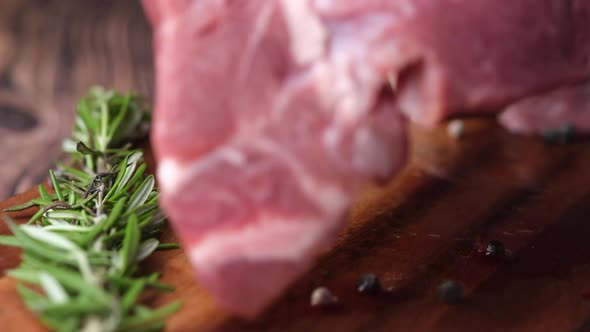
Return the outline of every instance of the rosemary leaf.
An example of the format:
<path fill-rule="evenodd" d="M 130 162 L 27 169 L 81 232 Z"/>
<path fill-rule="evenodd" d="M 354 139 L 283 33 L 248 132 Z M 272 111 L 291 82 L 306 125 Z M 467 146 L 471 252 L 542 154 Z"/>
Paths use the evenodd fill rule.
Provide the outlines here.
<path fill-rule="evenodd" d="M 4 235 L 0 235 L 0 245 L 17 247 L 21 247 L 21 244 L 15 236 Z"/>
<path fill-rule="evenodd" d="M 157 239 L 153 238 L 149 238 L 141 243 L 138 249 L 137 254 L 136 261 L 140 261 L 148 257 L 149 256 L 158 248 L 159 242 Z"/>
<path fill-rule="evenodd" d="M 123 321 L 121 325 L 121 332 L 144 331 L 152 327 L 156 324 L 161 324 L 166 317 L 175 312 L 179 310 L 181 305 L 180 302 L 174 302 L 155 310 L 151 311 L 149 315 L 134 316 Z"/>
<path fill-rule="evenodd" d="M 47 315 L 65 315 L 69 316 L 74 315 L 81 315 L 103 314 L 107 313 L 109 309 L 109 305 L 104 303 L 97 303 L 92 301 L 86 300 L 74 300 L 64 303 L 55 304 L 55 303 L 50 304 L 43 308 L 44 313 Z"/>
<path fill-rule="evenodd" d="M 105 304 L 110 302 L 109 297 L 103 289 L 87 282 L 80 273 L 67 267 L 53 265 L 30 257 L 28 261 L 32 267 L 20 267 L 16 269 L 10 270 L 7 274 L 21 280 L 36 284 L 40 284 L 39 275 L 42 271 L 50 274 L 59 281 L 64 288 L 77 294 L 85 294 L 96 301 Z"/>
<path fill-rule="evenodd" d="M 7 271 L 7 275 L 19 280 L 20 280 L 35 284 L 39 284 L 39 271 L 28 268 L 22 267 L 21 267 Z"/>
<path fill-rule="evenodd" d="M 167 250 L 176 249 L 180 249 L 180 245 L 177 243 L 165 243 L 163 244 L 159 244 L 156 250 Z"/>
<path fill-rule="evenodd" d="M 144 221 L 143 217 L 151 217 L 151 216 L 153 212 L 158 210 L 159 206 L 155 203 L 147 203 L 149 204 L 140 205 L 134 208 L 129 207 L 127 212 L 122 216 L 126 217 L 129 216 L 133 214 L 137 215 L 137 216 L 142 218 L 142 222 L 140 224 L 144 224 L 143 219 Z"/>
<path fill-rule="evenodd" d="M 39 218 L 41 218 L 44 213 L 45 212 L 41 209 L 35 213 L 27 223 L 28 224 L 32 224 L 36 222 Z"/>
<path fill-rule="evenodd" d="M 111 195 L 115 192 L 116 192 L 119 187 L 120 184 L 123 179 L 128 171 L 128 167 L 123 167 L 127 165 L 128 156 L 126 156 L 123 160 L 118 166 L 119 166 L 119 170 L 116 178 L 114 182 L 106 196 L 105 195 L 105 200 L 108 200 Z M 128 176 L 130 177 L 131 176 L 130 172 Z"/>
<path fill-rule="evenodd" d="M 83 217 L 81 212 L 73 210 L 61 210 L 57 211 L 49 211 L 45 213 L 46 218 L 63 219 L 79 219 Z"/>
<path fill-rule="evenodd" d="M 61 249 L 74 251 L 78 251 L 79 249 L 75 244 L 65 237 L 58 235 L 57 233 L 51 232 L 41 227 L 30 225 L 23 225 L 19 228 L 30 237 L 39 241 L 55 247 Z"/>
<path fill-rule="evenodd" d="M 122 307 L 125 313 L 129 312 L 133 307 L 137 300 L 139 296 L 145 287 L 146 285 L 146 280 L 140 279 L 140 280 L 133 282 L 127 291 L 124 295 L 121 302 Z"/>
<path fill-rule="evenodd" d="M 129 207 L 130 210 L 145 203 L 150 194 L 151 193 L 155 183 L 153 175 L 149 175 L 143 182 L 138 189 L 133 195 L 130 200 Z"/>
<path fill-rule="evenodd" d="M 140 151 L 130 151 L 130 154 L 128 159 L 128 163 L 135 163 L 140 161 L 143 157 L 143 153 Z"/>
<path fill-rule="evenodd" d="M 85 226 L 77 226 L 67 223 L 63 225 L 58 225 L 54 224 L 47 226 L 44 227 L 44 229 L 54 231 L 75 232 L 92 232 L 93 229 Z"/>
<path fill-rule="evenodd" d="M 60 304 L 66 303 L 68 301 L 69 297 L 63 288 L 55 278 L 51 275 L 45 272 L 41 272 L 39 276 L 40 283 L 43 288 L 48 296 L 48 297 L 53 303 Z"/>
<path fill-rule="evenodd" d="M 39 187 L 39 192 L 42 200 L 47 202 L 52 202 L 52 198 L 48 193 L 43 184 L 40 184 Z"/>
<path fill-rule="evenodd" d="M 11 228 L 13 233 L 19 242 L 21 247 L 26 251 L 30 252 L 30 253 L 47 260 L 48 261 L 60 260 L 61 258 L 65 263 L 67 260 L 63 255 L 62 251 L 56 249 L 48 244 L 37 241 L 28 236 L 25 232 L 21 230 L 17 227 L 13 225 Z M 21 227 L 26 226 L 35 227 L 37 226 L 25 225 L 21 226 Z"/>
<path fill-rule="evenodd" d="M 122 245 L 122 248 L 120 252 L 121 266 L 121 273 L 127 271 L 131 265 L 131 264 L 135 263 L 138 251 L 139 243 L 141 235 L 139 227 L 137 222 L 137 218 L 135 215 L 131 215 L 125 229 L 125 234 Z"/>
<path fill-rule="evenodd" d="M 124 99 L 124 103 L 121 108 L 121 109 L 113 120 L 108 131 L 108 138 L 111 139 L 115 136 L 117 129 L 119 129 L 121 122 L 125 117 L 127 115 L 128 107 L 131 97 L 131 95 L 127 95 Z"/>
<path fill-rule="evenodd" d="M 41 316 L 41 321 L 46 325 L 50 327 L 59 332 L 75 332 L 79 331 L 77 327 L 80 323 L 80 317 L 72 317 L 70 316 L 68 317 L 52 316 L 45 314 Z"/>
<path fill-rule="evenodd" d="M 50 170 L 49 172 L 52 185 L 59 201 L 62 202 L 64 201 L 64 197 L 62 193 L 53 170 Z"/>
<path fill-rule="evenodd" d="M 77 200 L 77 196 L 75 192 L 73 192 L 68 195 L 68 203 L 70 206 L 75 205 L 75 204 Z"/>
<path fill-rule="evenodd" d="M 151 276 L 141 279 L 146 282 L 146 287 L 156 289 L 160 291 L 171 292 L 175 290 L 175 288 L 169 285 L 159 283 L 155 281 L 159 278 L 159 274 L 152 274 Z M 117 285 L 128 287 L 132 286 L 137 279 L 127 277 L 115 276 L 110 276 L 109 281 Z"/>
<path fill-rule="evenodd" d="M 28 202 L 14 206 L 7 208 L 2 211 L 7 212 L 15 212 L 25 210 L 32 207 L 36 205 L 36 203 L 32 201 L 28 201 Z"/>
<path fill-rule="evenodd" d="M 93 240 L 101 233 L 108 229 L 112 229 L 115 224 L 118 220 L 121 215 L 126 203 L 126 199 L 124 198 L 117 202 L 113 208 L 105 221 L 94 226 L 90 232 L 87 237 L 87 242 Z"/>
<path fill-rule="evenodd" d="M 55 195 L 50 195 L 49 199 L 37 198 L 31 200 L 31 202 L 35 205 L 42 207 L 48 206 L 54 203 L 52 201 L 58 197 Z"/>
<path fill-rule="evenodd" d="M 19 283 L 18 291 L 28 308 L 36 313 L 41 321 L 49 328 L 58 331 L 153 331 L 163 329 L 165 318 L 177 310 L 179 303 L 151 310 L 139 303 L 145 290 L 174 291 L 173 287 L 158 282 L 161 274 L 139 275 L 138 263 L 156 250 L 178 248 L 173 244 L 160 244 L 157 238 L 166 220 L 158 205 L 158 194 L 153 176 L 147 174 L 142 152 L 131 148 L 129 142 L 147 133 L 147 124 L 150 118 L 141 97 L 133 94 L 122 95 L 116 92 L 95 87 L 78 103 L 72 136 L 64 141 L 62 149 L 71 156 L 71 166 L 57 161 L 57 169 L 49 172 L 50 181 L 55 193 L 50 195 L 42 184 L 38 187 L 40 197 L 5 211 L 18 211 L 38 206 L 38 210 L 25 225 L 16 225 L 10 218 L 5 219 L 14 236 L 0 235 L 0 245 L 22 248 L 20 266 L 7 272 L 8 275 L 26 283 L 40 286 L 43 295 Z"/>
<path fill-rule="evenodd" d="M 137 169 L 134 174 L 132 178 L 127 181 L 124 186 L 123 185 L 120 191 L 119 190 L 119 195 L 121 195 L 120 193 L 128 190 L 142 179 L 143 176 L 146 169 L 146 164 L 141 164 Z"/>
<path fill-rule="evenodd" d="M 75 180 L 89 183 L 92 179 L 92 177 L 86 173 L 77 169 L 68 166 L 61 162 L 57 162 L 58 167 L 60 168 L 65 175 Z"/>
<path fill-rule="evenodd" d="M 88 101 L 84 100 L 81 100 L 78 106 L 78 114 L 81 118 L 83 122 L 82 122 L 87 129 L 88 131 L 95 132 L 97 131 L 97 122 L 93 119 L 89 105 Z"/>
<path fill-rule="evenodd" d="M 50 300 L 46 298 L 40 294 L 34 291 L 20 283 L 16 286 L 18 292 L 21 293 L 23 298 L 27 301 L 34 301 L 43 300 L 47 301 Z"/>
<path fill-rule="evenodd" d="M 27 287 L 19 283 L 17 286 L 17 290 L 21 296 L 25 301 L 30 308 L 34 311 L 38 311 L 42 308 L 47 307 L 51 303 L 49 299 L 41 295 Z"/>

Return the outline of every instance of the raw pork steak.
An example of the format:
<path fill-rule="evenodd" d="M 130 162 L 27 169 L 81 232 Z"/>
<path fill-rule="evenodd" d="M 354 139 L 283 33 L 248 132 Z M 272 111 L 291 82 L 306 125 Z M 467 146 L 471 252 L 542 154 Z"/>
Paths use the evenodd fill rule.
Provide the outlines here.
<path fill-rule="evenodd" d="M 574 126 L 577 131 L 590 132 L 590 83 L 586 82 L 576 85 L 566 86 L 562 88 L 543 94 L 526 98 L 507 107 L 500 117 L 500 121 L 505 127 L 514 132 L 526 134 L 539 134 L 568 125 Z"/>
<path fill-rule="evenodd" d="M 305 1 L 146 1 L 156 29 L 157 67 L 157 100 L 154 120 L 153 143 L 159 166 L 158 177 L 162 193 L 162 203 L 197 273 L 199 281 L 223 306 L 240 315 L 249 316 L 258 312 L 283 291 L 287 285 L 310 267 L 318 253 L 328 248 L 343 225 L 345 215 L 355 193 L 368 182 L 376 178 L 387 178 L 403 164 L 406 152 L 404 121 L 393 109 L 392 98 L 379 98 L 379 91 L 384 83 L 392 48 L 379 42 L 386 22 L 367 26 L 365 20 L 353 21 L 335 29 L 343 32 L 334 36 Z"/>
<path fill-rule="evenodd" d="M 374 2 L 408 4 L 413 9 L 411 18 L 395 25 L 389 36 L 394 44 L 403 46 L 397 58 L 403 66 L 395 70 L 402 79 L 397 99 L 401 109 L 414 121 L 428 125 L 435 124 L 451 113 L 466 113 L 487 111 L 496 112 L 503 106 L 521 98 L 568 84 L 586 80 L 590 75 L 590 0 L 392 0 Z M 415 65 L 404 69 L 403 65 L 411 63 L 412 53 Z M 340 1 L 327 1 L 336 4 Z"/>
<path fill-rule="evenodd" d="M 202 284 L 228 310 L 247 317 L 258 313 L 313 263 L 316 254 L 329 247 L 344 221 L 345 214 L 356 192 L 372 179 L 389 177 L 404 163 L 406 145 L 402 112 L 419 122 L 432 125 L 450 113 L 499 107 L 526 95 L 585 79 L 589 70 L 587 17 L 590 0 L 559 0 L 143 0 L 154 29 L 156 60 L 156 105 L 152 141 L 159 167 L 157 173 L 162 192 L 162 202 Z M 382 94 L 383 86 L 392 83 L 395 95 Z"/>

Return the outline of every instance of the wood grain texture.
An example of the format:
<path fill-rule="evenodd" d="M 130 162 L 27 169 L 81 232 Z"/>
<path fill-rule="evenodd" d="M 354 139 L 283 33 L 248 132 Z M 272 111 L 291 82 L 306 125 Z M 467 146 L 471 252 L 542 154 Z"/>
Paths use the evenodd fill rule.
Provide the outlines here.
<path fill-rule="evenodd" d="M 61 151 L 61 140 L 70 134 L 76 101 L 94 84 L 123 90 L 135 90 L 150 96 L 153 83 L 152 70 L 151 33 L 138 0 L 1 0 L 0 5 L 0 155 L 5 156 L 0 163 L 0 199 L 5 199 L 39 182 L 46 177 L 47 171 Z"/>
<path fill-rule="evenodd" d="M 590 171 L 590 142 L 577 142 L 571 145 L 547 146 L 539 139 L 518 137 L 506 133 L 489 120 L 468 120 L 466 137 L 458 140 L 448 137 L 444 126 L 430 131 L 417 127 L 412 128 L 411 162 L 386 186 L 367 188 L 359 197 L 350 214 L 350 221 L 333 249 L 320 258 L 314 269 L 300 279 L 257 320 L 245 321 L 230 317 L 214 304 L 195 282 L 191 268 L 180 250 L 156 253 L 144 266 L 145 271 L 164 271 L 163 280 L 177 287 L 177 292 L 149 298 L 150 303 L 164 304 L 178 298 L 184 302 L 183 310 L 169 319 L 168 331 L 244 332 L 248 331 L 307 332 L 340 331 L 347 332 L 388 331 L 590 331 L 590 301 L 583 296 L 590 286 Z M 14 281 L 3 277 L 0 281 L 0 301 L 11 304 L 0 311 L 0 324 L 28 331 L 40 330 L 38 323 L 24 308 L 14 289 Z M 340 308 L 331 311 L 316 310 L 309 307 L 309 297 L 314 287 L 328 286 L 342 300 Z M 445 279 L 456 280 L 464 285 L 466 297 L 459 305 L 446 305 L 438 297 L 436 288 Z M 391 290 L 377 296 L 367 296 L 356 292 L 356 284 L 361 275 L 368 272 L 379 274 L 384 287 Z M 510 259 L 495 260 L 484 257 L 479 251 L 491 239 L 501 240 L 510 252 Z M 0 270 L 15 266 L 18 262 L 15 251 L 1 248 Z M 35 195 L 33 191 L 0 204 L 0 208 L 21 202 Z M 26 211 L 12 216 L 19 219 L 35 211 Z M 165 240 L 175 240 L 168 229 L 164 236 Z M 5 226 L 0 226 L 0 233 L 6 233 Z"/>

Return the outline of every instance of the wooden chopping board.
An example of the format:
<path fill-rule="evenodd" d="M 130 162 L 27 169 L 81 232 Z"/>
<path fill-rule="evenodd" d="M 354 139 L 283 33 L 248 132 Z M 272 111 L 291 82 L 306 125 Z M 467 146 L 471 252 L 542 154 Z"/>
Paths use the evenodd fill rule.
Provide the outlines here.
<path fill-rule="evenodd" d="M 547 145 L 537 138 L 526 138 L 509 135 L 489 120 L 468 120 L 464 137 L 460 139 L 450 138 L 444 126 L 433 130 L 411 128 L 412 148 L 410 164 L 386 186 L 367 188 L 359 198 L 351 213 L 349 225 L 341 235 L 335 248 L 320 259 L 314 269 L 304 276 L 258 319 L 248 322 L 229 317 L 199 289 L 187 261 L 180 250 L 157 253 L 145 266 L 146 270 L 164 271 L 163 280 L 177 287 L 177 292 L 150 299 L 158 305 L 180 298 L 184 303 L 183 309 L 168 320 L 168 331 L 291 331 L 295 332 L 354 331 L 590 331 L 590 302 L 585 298 L 590 282 L 590 142 L 578 142 L 568 145 Z M 0 324 L 4 331 L 32 331 L 41 330 L 33 315 L 25 309 L 16 292 L 13 279 L 5 277 L 0 280 Z M 338 310 L 326 311 L 311 309 L 308 304 L 310 292 L 320 284 L 329 287 L 343 302 Z M 465 284 L 466 299 L 458 305 L 445 305 L 437 296 L 436 287 L 444 279 L 454 279 Z M 356 283 L 361 274 L 378 273 L 389 292 L 375 297 L 355 293 Z M 489 260 L 477 251 L 491 239 L 501 240 L 513 257 L 508 260 Z M 0 248 L 0 267 L 2 271 L 15 266 L 18 258 L 16 250 Z M 0 204 L 0 209 L 35 197 L 34 190 Z M 21 220 L 34 211 L 11 215 Z M 167 231 L 164 238 L 174 240 L 171 232 Z M 8 233 L 3 224 L 0 233 Z"/>
<path fill-rule="evenodd" d="M 464 140 L 450 139 L 443 128 L 430 132 L 415 127 L 412 133 L 413 147 L 411 163 L 391 183 L 380 189 L 368 188 L 351 213 L 350 224 L 333 250 L 325 255 L 311 272 L 304 276 L 257 321 L 245 322 L 230 318 L 215 306 L 198 287 L 183 255 L 178 251 L 159 252 L 144 268 L 165 271 L 164 279 L 178 288 L 176 293 L 152 300 L 163 304 L 180 297 L 184 302 L 183 310 L 168 321 L 169 331 L 298 331 L 309 332 L 342 331 L 590 331 L 590 304 L 582 294 L 590 285 L 590 144 L 582 142 L 566 146 L 546 146 L 537 139 L 510 136 L 487 121 L 472 121 Z M 0 161 L 0 197 L 7 197 L 38 182 L 57 155 L 61 138 L 69 134 L 76 100 L 92 85 L 99 84 L 123 90 L 133 89 L 150 96 L 153 83 L 150 30 L 137 0 L 1 0 L 0 5 L 0 156 L 11 156 Z M 17 296 L 12 279 L 0 278 L 0 331 L 38 331 L 42 329 Z M 308 305 L 310 290 L 319 285 L 329 286 L 342 300 L 342 309 L 334 312 L 312 311 Z M 464 282 L 467 292 L 464 303 L 454 306 L 443 305 L 436 296 L 436 286 L 446 277 Z M 390 294 L 374 298 L 355 293 L 357 279 L 367 271 L 380 274 L 384 287 L 394 288 Z M 492 261 L 481 258 L 476 249 L 490 239 L 502 240 L 515 257 L 510 262 Z M 0 271 L 16 266 L 18 255 L 15 250 L 0 247 Z M 36 194 L 34 189 L 0 204 L 0 209 L 28 200 Z M 23 220 L 31 211 L 14 215 Z M 5 226 L 0 221 L 0 233 L 7 233 Z"/>

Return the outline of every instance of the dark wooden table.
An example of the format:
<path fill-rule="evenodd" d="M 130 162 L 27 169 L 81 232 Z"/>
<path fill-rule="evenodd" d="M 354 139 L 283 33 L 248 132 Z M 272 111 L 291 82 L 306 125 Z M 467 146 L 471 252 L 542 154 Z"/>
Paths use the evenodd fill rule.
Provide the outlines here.
<path fill-rule="evenodd" d="M 0 155 L 4 156 L 0 161 L 0 201 L 30 187 L 44 178 L 53 161 L 60 153 L 62 139 L 70 134 L 76 102 L 93 85 L 100 85 L 125 91 L 132 89 L 150 96 L 153 83 L 151 40 L 151 32 L 142 11 L 138 0 L 1 0 L 0 5 Z"/>
<path fill-rule="evenodd" d="M 169 331 L 239 332 L 244 331 L 317 332 L 332 331 L 352 332 L 395 331 L 590 331 L 590 301 L 584 297 L 590 287 L 590 144 L 587 140 L 561 146 L 547 146 L 539 139 L 513 136 L 498 128 L 492 120 L 468 120 L 466 135 L 461 140 L 449 137 L 444 127 L 433 130 L 412 127 L 412 153 L 409 165 L 386 186 L 369 188 L 360 196 L 351 213 L 349 226 L 341 235 L 335 248 L 321 258 L 315 268 L 301 279 L 261 317 L 251 323 L 233 319 L 215 306 L 194 281 L 190 268 L 181 251 L 158 252 L 144 268 L 164 271 L 164 280 L 178 287 L 177 292 L 152 300 L 160 304 L 179 297 L 185 304 L 181 312 L 170 318 Z M 11 136 L 10 145 L 2 144 L 3 154 L 2 172 L 9 172 L 18 162 L 17 173 L 3 173 L 0 179 L 14 188 L 13 180 L 24 174 L 23 169 L 49 166 L 57 138 L 68 134 L 73 101 L 92 83 L 112 84 L 121 88 L 133 87 L 148 93 L 150 84 L 149 31 L 135 1 L 4 1 L 0 6 L 0 45 L 18 45 L 13 49 L 0 48 L 1 87 L 0 112 L 14 115 L 16 125 L 1 119 L 4 127 L 0 133 L 3 142 Z M 0 325 L 3 331 L 33 331 L 41 329 L 32 314 L 25 310 L 14 289 L 15 281 L 5 277 L 0 279 Z M 308 305 L 310 292 L 318 285 L 327 286 L 342 299 L 341 308 L 333 311 L 312 310 Z M 466 294 L 464 301 L 456 305 L 443 304 L 435 289 L 445 279 L 456 280 L 464 285 Z M 375 297 L 355 293 L 358 277 L 367 272 L 378 273 L 389 292 Z M 510 259 L 488 259 L 478 251 L 491 239 L 501 240 L 509 252 Z M 17 252 L 3 247 L 0 251 L 0 271 L 18 264 Z M 1 208 L 26 200 L 34 195 L 32 191 L 0 204 Z M 40 128 L 52 134 L 53 142 L 34 132 Z M 38 120 L 37 126 L 25 125 L 29 116 Z M 22 221 L 32 210 L 12 216 Z M 30 185 L 41 178 L 31 177 Z M 0 233 L 8 232 L 2 224 Z"/>

